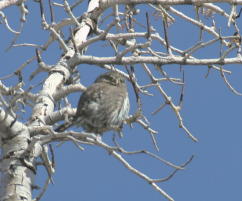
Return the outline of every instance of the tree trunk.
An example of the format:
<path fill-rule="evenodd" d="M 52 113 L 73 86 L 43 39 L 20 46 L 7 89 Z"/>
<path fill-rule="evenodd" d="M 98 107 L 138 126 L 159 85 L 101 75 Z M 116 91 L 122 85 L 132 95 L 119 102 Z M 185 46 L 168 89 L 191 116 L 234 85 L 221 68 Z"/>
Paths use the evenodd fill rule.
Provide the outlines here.
<path fill-rule="evenodd" d="M 34 175 L 35 169 L 33 164 L 33 160 L 28 160 L 31 158 L 26 158 L 25 154 L 28 147 L 29 138 L 29 134 L 25 126 L 18 122 L 14 122 L 14 120 L 11 116 L 6 114 L 3 110 L 0 110 L 0 120 L 1 144 L 1 159 L 0 164 L 1 170 L 0 191 L 0 195 L 1 201 L 32 201 L 32 196 L 31 194 L 32 190 L 32 186 Z"/>

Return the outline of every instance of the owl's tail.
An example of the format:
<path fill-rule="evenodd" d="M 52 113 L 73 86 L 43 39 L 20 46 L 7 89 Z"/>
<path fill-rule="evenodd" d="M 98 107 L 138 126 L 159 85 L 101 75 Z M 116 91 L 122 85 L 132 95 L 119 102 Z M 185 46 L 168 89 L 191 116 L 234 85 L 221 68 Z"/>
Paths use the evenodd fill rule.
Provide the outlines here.
<path fill-rule="evenodd" d="M 62 132 L 74 125 L 74 122 L 72 121 L 68 121 L 70 122 L 67 122 L 59 126 L 54 130 L 57 132 Z"/>

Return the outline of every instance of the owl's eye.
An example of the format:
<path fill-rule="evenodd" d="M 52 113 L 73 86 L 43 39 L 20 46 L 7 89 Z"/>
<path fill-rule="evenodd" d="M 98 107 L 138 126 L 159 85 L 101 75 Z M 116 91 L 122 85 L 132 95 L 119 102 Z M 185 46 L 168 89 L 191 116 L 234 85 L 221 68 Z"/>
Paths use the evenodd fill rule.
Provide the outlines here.
<path fill-rule="evenodd" d="M 120 78 L 119 81 L 120 83 L 124 83 L 126 81 L 124 79 Z"/>
<path fill-rule="evenodd" d="M 116 83 L 116 79 L 114 77 L 110 76 L 109 75 L 108 80 L 112 82 L 112 83 Z"/>
<path fill-rule="evenodd" d="M 121 78 L 116 76 L 109 76 L 108 79 L 109 82 L 115 85 L 121 84 L 124 83 L 124 79 Z"/>

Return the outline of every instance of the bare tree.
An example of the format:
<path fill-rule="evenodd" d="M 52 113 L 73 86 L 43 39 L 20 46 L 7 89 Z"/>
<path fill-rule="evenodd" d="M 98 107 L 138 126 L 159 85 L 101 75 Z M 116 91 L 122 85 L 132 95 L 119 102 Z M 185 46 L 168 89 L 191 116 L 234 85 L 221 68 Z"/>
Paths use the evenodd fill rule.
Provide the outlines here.
<path fill-rule="evenodd" d="M 69 104 L 69 95 L 75 92 L 83 92 L 87 88 L 81 83 L 79 67 L 87 64 L 107 70 L 115 70 L 124 76 L 130 84 L 130 89 L 133 97 L 131 105 L 134 110 L 124 122 L 131 125 L 138 124 L 151 136 L 151 142 L 156 150 L 160 150 L 156 138 L 160 131 L 154 130 L 143 112 L 148 106 L 142 104 L 142 97 L 147 96 L 160 100 L 161 104 L 155 111 L 151 111 L 154 115 L 162 111 L 163 107 L 170 107 L 177 119 L 178 125 L 186 136 L 194 142 L 199 141 L 184 123 L 181 113 L 184 94 L 185 77 L 183 69 L 186 65 L 203 66 L 208 69 L 208 74 L 212 70 L 220 74 L 228 88 L 237 95 L 242 95 L 229 82 L 226 76 L 233 73 L 223 67 L 228 64 L 242 64 L 240 28 L 237 23 L 241 13 L 238 7 L 242 2 L 241 0 L 208 1 L 196 0 L 92 0 L 86 1 L 78 0 L 72 4 L 67 0 L 60 2 L 37 0 L 35 4 L 39 6 L 38 10 L 40 18 L 30 21 L 40 23 L 42 28 L 49 36 L 39 35 L 45 42 L 39 44 L 29 43 L 19 43 L 18 39 L 24 31 L 26 21 L 33 8 L 27 7 L 30 2 L 25 0 L 1 0 L 0 5 L 1 22 L 10 33 L 15 34 L 9 49 L 26 47 L 35 48 L 34 55 L 8 75 L 1 77 L 0 86 L 0 96 L 1 176 L 0 195 L 1 201 L 34 200 L 40 200 L 52 179 L 55 170 L 54 151 L 51 143 L 70 141 L 83 151 L 85 145 L 101 147 L 119 161 L 126 168 L 134 174 L 143 179 L 168 200 L 175 200 L 160 187 L 159 183 L 167 181 L 191 162 L 193 156 L 184 160 L 184 164 L 176 165 L 145 149 L 129 151 L 119 145 L 119 137 L 114 133 L 112 145 L 107 143 L 96 135 L 85 131 L 72 129 L 61 132 L 54 131 L 63 121 L 68 122 L 75 114 L 76 109 Z M 127 155 L 137 155 L 145 154 L 171 167 L 172 172 L 164 178 L 152 178 L 132 165 L 125 159 Z M 189 49 L 180 49 L 170 40 L 169 28 L 176 25 L 179 18 L 200 30 L 196 41 Z M 38 197 L 32 198 L 32 190 L 38 185 L 33 182 L 37 172 L 36 166 L 44 166 L 48 174 L 47 182 L 40 188 Z M 17 7 L 20 11 L 20 30 L 15 30 L 9 23 L 10 14 L 5 11 L 7 7 Z M 60 50 L 56 50 L 59 58 L 54 65 L 47 64 L 42 57 L 50 52 L 53 44 L 59 44 Z M 195 55 L 199 51 L 204 51 L 214 44 L 218 45 L 217 52 L 209 57 L 199 57 Z M 167 82 L 171 84 L 174 89 L 180 88 L 176 97 L 171 97 L 162 85 Z M 175 5 L 191 5 L 190 9 L 194 8 L 194 16 L 187 16 L 180 6 L 178 9 Z M 172 77 L 166 71 L 163 65 L 170 65 L 175 63 L 177 77 Z M 222 16 L 226 26 L 226 32 L 216 24 L 217 18 Z M 103 57 L 93 53 L 100 45 L 106 49 Z M 35 86 L 30 83 L 35 81 L 38 76 L 39 83 Z M 79 12 L 84 5 L 88 6 L 84 12 Z M 10 87 L 11 80 L 16 78 L 14 85 Z M 63 13 L 55 19 L 55 12 Z M 144 80 L 137 75 L 141 70 Z M 29 64 L 35 67 L 29 69 Z M 229 8 L 229 13 L 224 7 Z M 42 72 L 47 72 L 44 77 Z M 64 19 L 64 14 L 68 16 Z M 228 4 L 219 4 L 223 2 Z"/>

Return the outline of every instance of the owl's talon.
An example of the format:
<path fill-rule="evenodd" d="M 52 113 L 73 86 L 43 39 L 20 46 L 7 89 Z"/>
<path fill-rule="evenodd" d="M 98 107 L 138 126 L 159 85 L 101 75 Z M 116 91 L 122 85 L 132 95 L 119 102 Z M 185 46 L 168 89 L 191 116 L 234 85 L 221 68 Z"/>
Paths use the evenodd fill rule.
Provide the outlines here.
<path fill-rule="evenodd" d="M 94 139 L 98 142 L 102 142 L 102 136 L 100 134 L 96 134 L 96 139 Z"/>

